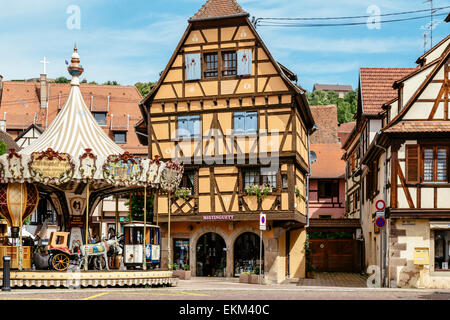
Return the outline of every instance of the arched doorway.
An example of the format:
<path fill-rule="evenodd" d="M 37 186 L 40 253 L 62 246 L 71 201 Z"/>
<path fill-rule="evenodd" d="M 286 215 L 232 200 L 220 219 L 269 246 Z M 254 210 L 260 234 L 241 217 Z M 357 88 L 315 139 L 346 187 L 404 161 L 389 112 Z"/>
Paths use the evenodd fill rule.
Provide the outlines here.
<path fill-rule="evenodd" d="M 221 236 L 216 233 L 211 232 L 203 235 L 198 239 L 196 246 L 196 276 L 225 277 L 226 275 L 226 245 L 224 240 Z"/>
<path fill-rule="evenodd" d="M 245 232 L 239 236 L 236 240 L 234 244 L 234 276 L 239 276 L 243 272 L 250 272 L 259 270 L 260 245 L 260 237 L 256 234 L 252 232 Z M 262 259 L 261 263 L 262 273 L 264 270 L 264 243 L 262 246 Z"/>

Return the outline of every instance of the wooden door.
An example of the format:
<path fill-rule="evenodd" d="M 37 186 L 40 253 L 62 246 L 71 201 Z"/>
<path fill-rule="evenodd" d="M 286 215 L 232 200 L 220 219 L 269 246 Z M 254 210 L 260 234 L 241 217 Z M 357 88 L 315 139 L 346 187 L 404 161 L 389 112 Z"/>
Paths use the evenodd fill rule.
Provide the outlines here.
<path fill-rule="evenodd" d="M 360 272 L 361 268 L 361 245 L 359 241 L 350 239 L 340 240 L 314 239 L 316 240 L 310 240 L 310 246 L 312 254 L 312 263 L 318 272 Z"/>

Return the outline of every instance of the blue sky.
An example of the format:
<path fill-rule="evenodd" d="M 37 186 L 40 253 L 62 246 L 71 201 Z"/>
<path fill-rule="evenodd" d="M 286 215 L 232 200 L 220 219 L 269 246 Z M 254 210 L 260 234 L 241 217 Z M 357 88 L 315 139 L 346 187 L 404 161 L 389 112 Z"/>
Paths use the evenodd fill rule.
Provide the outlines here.
<path fill-rule="evenodd" d="M 50 0 L 17 0 L 0 2 L 0 72 L 6 80 L 38 77 L 43 68 L 39 62 L 45 55 L 51 63 L 47 67 L 48 77 L 68 76 L 64 60 L 69 60 L 74 42 L 77 44 L 87 80 L 101 82 L 115 80 L 124 85 L 142 81 L 156 81 L 160 72 L 164 69 L 187 25 L 187 21 L 207 0 L 84 0 L 80 1 Z M 258 27 L 258 31 L 275 58 L 298 75 L 300 85 L 311 91 L 313 83 L 331 83 L 350 84 L 356 88 L 358 81 L 358 71 L 360 67 L 413 67 L 415 61 L 423 52 L 423 27 L 430 20 L 414 20 L 409 22 L 381 24 L 381 29 L 370 29 L 366 26 L 319 28 L 300 28 Z M 321 0 L 237 0 L 254 17 L 324 17 L 366 15 L 368 6 L 375 5 L 384 13 L 428 9 L 430 4 L 423 4 L 424 0 Z M 69 29 L 66 22 L 72 15 L 66 11 L 72 4 L 80 7 L 80 29 Z M 450 24 L 442 23 L 443 17 L 438 17 L 439 22 L 433 33 L 434 43 L 449 34 Z M 450 0 L 434 0 L 434 7 L 450 6 Z"/>

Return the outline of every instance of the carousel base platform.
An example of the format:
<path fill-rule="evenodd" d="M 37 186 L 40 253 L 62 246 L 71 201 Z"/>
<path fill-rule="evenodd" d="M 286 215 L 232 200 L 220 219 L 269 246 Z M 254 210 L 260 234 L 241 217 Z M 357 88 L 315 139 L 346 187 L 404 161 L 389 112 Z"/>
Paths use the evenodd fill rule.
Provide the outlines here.
<path fill-rule="evenodd" d="M 46 288 L 57 287 L 64 287 L 73 289 L 77 288 L 86 287 L 141 286 L 141 285 L 158 286 L 176 286 L 178 283 L 178 278 L 173 276 L 172 271 L 140 271 L 129 270 L 125 271 L 91 271 L 69 272 L 39 271 L 10 271 L 10 284 L 12 288 L 29 287 L 42 287 Z M 0 271 L 0 283 L 3 284 L 3 276 Z"/>

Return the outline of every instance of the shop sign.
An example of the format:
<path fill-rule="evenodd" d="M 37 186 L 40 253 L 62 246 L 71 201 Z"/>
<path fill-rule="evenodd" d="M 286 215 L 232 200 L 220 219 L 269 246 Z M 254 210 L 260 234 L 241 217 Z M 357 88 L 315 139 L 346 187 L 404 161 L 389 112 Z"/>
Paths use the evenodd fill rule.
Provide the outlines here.
<path fill-rule="evenodd" d="M 70 160 L 70 155 L 63 153 L 57 153 L 50 149 L 46 150 L 48 151 L 36 153 L 32 153 L 31 157 L 30 170 L 33 177 L 38 181 L 43 181 L 47 179 L 53 179 L 58 182 L 62 183 L 68 180 L 72 177 L 73 173 L 73 165 Z"/>
<path fill-rule="evenodd" d="M 122 222 L 127 222 L 128 224 L 129 220 L 129 217 L 119 217 L 119 221 Z"/>
<path fill-rule="evenodd" d="M 139 158 L 133 156 L 126 152 L 124 154 L 119 156 L 113 155 L 108 156 L 107 160 L 103 168 L 103 175 L 106 180 L 112 183 L 120 182 L 123 183 L 131 183 L 136 181 L 140 178 L 141 170 L 139 162 Z"/>
<path fill-rule="evenodd" d="M 208 216 L 203 216 L 203 220 L 211 220 L 215 221 L 226 220 L 234 220 L 234 215 L 212 215 Z"/>
<path fill-rule="evenodd" d="M 69 219 L 69 227 L 74 228 L 84 228 L 85 224 L 84 217 L 82 216 L 70 216 Z"/>
<path fill-rule="evenodd" d="M 189 247 L 189 241 L 182 240 L 178 240 L 176 241 L 175 242 L 175 246 L 178 247 Z"/>

